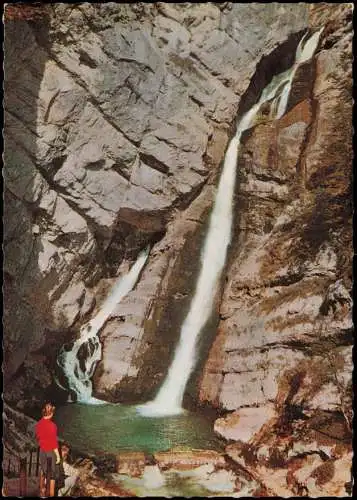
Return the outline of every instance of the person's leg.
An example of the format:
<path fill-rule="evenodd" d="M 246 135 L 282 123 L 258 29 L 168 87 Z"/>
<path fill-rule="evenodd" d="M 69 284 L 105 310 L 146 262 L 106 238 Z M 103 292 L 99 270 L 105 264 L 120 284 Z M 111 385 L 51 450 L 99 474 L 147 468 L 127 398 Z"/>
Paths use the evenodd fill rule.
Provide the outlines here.
<path fill-rule="evenodd" d="M 39 482 L 40 495 L 41 497 L 45 497 L 46 495 L 46 489 L 45 476 L 42 470 L 40 472 L 40 484 Z"/>
<path fill-rule="evenodd" d="M 55 496 L 56 480 L 56 456 L 53 450 L 51 453 L 51 476 L 49 490 L 49 494 L 51 497 Z"/>
<path fill-rule="evenodd" d="M 46 453 L 41 450 L 40 451 L 40 457 L 39 455 L 40 463 L 40 479 L 39 484 L 40 494 L 41 498 L 46 496 L 46 473 L 47 461 L 47 457 Z"/>
<path fill-rule="evenodd" d="M 52 479 L 50 481 L 50 495 L 51 497 L 55 496 L 55 481 L 56 480 Z"/>

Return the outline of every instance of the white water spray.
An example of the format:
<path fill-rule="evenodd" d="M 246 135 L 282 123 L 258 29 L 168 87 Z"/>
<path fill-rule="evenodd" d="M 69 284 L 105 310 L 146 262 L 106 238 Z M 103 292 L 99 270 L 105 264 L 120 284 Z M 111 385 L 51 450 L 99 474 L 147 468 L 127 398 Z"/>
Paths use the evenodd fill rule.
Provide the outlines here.
<path fill-rule="evenodd" d="M 273 99 L 279 92 L 284 92 L 283 83 L 292 80 L 291 69 L 279 75 L 276 75 L 263 91 L 259 100 L 241 119 L 237 127 L 236 133 L 228 147 L 213 209 L 210 219 L 209 227 L 201 256 L 201 268 L 194 296 L 188 313 L 181 328 L 180 338 L 173 361 L 163 384 L 154 400 L 143 405 L 137 406 L 137 410 L 144 415 L 150 416 L 175 415 L 183 412 L 182 402 L 186 385 L 196 363 L 196 346 L 199 335 L 211 314 L 213 302 L 219 278 L 225 264 L 227 249 L 231 239 L 231 231 L 233 214 L 232 206 L 240 141 L 243 132 L 253 126 L 255 118 L 262 104 Z M 297 51 L 299 64 L 310 57 L 316 47 L 321 29 L 318 34 L 314 34 L 301 50 L 301 41 Z"/>
<path fill-rule="evenodd" d="M 58 385 L 67 390 L 69 389 L 76 394 L 77 401 L 92 404 L 101 404 L 105 402 L 92 397 L 92 386 L 91 377 L 93 376 L 95 368 L 101 357 L 101 344 L 97 336 L 98 333 L 113 311 L 118 303 L 132 290 L 146 261 L 149 254 L 149 247 L 140 253 L 138 259 L 127 274 L 119 279 L 118 283 L 114 286 L 109 296 L 104 303 L 97 315 L 86 324 L 81 327 L 80 332 L 80 336 L 74 343 L 70 350 L 66 350 L 65 346 L 62 347 L 57 359 L 57 364 L 60 368 L 67 381 L 68 387 L 66 388 L 57 381 Z"/>

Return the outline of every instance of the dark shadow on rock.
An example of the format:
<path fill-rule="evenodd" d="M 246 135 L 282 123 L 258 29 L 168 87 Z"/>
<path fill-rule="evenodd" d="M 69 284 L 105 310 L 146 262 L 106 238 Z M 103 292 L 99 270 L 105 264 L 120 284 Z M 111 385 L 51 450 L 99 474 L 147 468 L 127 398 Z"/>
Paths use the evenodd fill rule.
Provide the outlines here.
<path fill-rule="evenodd" d="M 290 35 L 288 39 L 269 54 L 261 59 L 257 66 L 256 71 L 247 90 L 241 99 L 237 115 L 239 117 L 246 113 L 258 100 L 263 90 L 268 84 L 274 76 L 283 72 L 290 68 L 294 63 L 296 50 L 299 43 L 304 33 L 303 31 Z"/>
<path fill-rule="evenodd" d="M 4 311 L 3 323 L 4 331 L 4 357 L 3 361 L 4 399 L 16 405 L 24 395 L 24 389 L 31 393 L 31 399 L 41 398 L 41 384 L 47 384 L 49 375 L 45 365 L 45 358 L 39 357 L 29 360 L 27 355 L 43 342 L 45 325 L 50 318 L 46 289 L 48 285 L 43 279 L 38 263 L 38 258 L 43 248 L 37 233 L 34 229 L 39 210 L 35 190 L 37 139 L 36 131 L 37 121 L 38 97 L 45 66 L 47 61 L 47 55 L 37 47 L 34 31 L 41 31 L 43 37 L 47 37 L 49 26 L 49 17 L 46 7 L 33 4 L 35 15 L 25 6 L 26 15 L 22 16 L 20 7 L 11 6 L 12 15 L 5 19 L 4 28 L 4 188 L 4 213 L 3 217 L 4 233 L 3 241 L 4 263 L 3 301 Z M 28 380 L 30 386 L 24 387 Z"/>

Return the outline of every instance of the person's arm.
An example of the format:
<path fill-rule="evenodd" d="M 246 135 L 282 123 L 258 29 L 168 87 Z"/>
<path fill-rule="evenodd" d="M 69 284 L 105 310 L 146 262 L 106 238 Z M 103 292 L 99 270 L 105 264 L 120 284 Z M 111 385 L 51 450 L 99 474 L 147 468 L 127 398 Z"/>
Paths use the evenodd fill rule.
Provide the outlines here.
<path fill-rule="evenodd" d="M 58 448 L 57 428 L 57 426 L 53 421 L 52 423 L 53 425 L 51 429 L 51 439 L 53 443 L 53 452 L 55 453 L 56 457 L 56 464 L 59 464 L 60 462 L 60 456 Z"/>

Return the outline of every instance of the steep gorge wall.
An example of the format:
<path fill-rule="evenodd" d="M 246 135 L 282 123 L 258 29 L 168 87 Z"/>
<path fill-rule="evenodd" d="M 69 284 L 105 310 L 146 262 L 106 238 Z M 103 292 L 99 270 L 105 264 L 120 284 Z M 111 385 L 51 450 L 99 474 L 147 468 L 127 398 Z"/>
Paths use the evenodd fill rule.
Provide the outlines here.
<path fill-rule="evenodd" d="M 135 376 L 143 365 L 144 353 L 152 344 L 165 342 L 159 336 L 164 330 L 160 309 L 165 309 L 165 295 L 175 263 L 186 240 L 196 233 L 211 205 L 219 166 L 233 125 L 240 98 L 247 89 L 259 61 L 288 39 L 292 41 L 286 66 L 291 60 L 297 41 L 297 36 L 307 25 L 307 6 L 282 4 L 140 4 L 106 4 L 49 5 L 47 15 L 40 22 L 8 21 L 6 28 L 6 100 L 5 241 L 5 374 L 12 383 L 8 396 L 15 401 L 24 399 L 27 386 L 39 387 L 31 392 L 34 400 L 41 398 L 42 387 L 50 384 L 55 354 L 63 341 L 74 335 L 100 302 L 100 290 L 110 285 L 118 272 L 124 272 L 144 245 L 160 240 L 154 248 L 137 289 L 127 297 L 102 333 L 104 356 L 96 376 L 97 391 L 116 391 L 123 376 Z M 187 284 L 182 284 L 178 297 L 185 296 Z M 198 261 L 199 247 L 189 252 Z M 172 333 L 170 356 L 178 331 Z M 159 372 L 157 382 L 165 375 Z"/>
<path fill-rule="evenodd" d="M 201 387 L 201 399 L 210 401 L 229 410 L 249 405 L 263 404 L 276 398 L 280 381 L 286 371 L 294 368 L 304 374 L 305 380 L 294 398 L 307 408 L 338 410 L 341 406 L 341 389 L 335 379 L 335 371 L 345 391 L 351 382 L 352 318 L 351 314 L 352 254 L 351 169 L 352 161 L 351 108 L 352 104 L 351 45 L 351 7 L 342 6 L 336 9 L 324 7 L 329 14 L 324 21 L 322 11 L 312 10 L 310 23 L 313 28 L 326 25 L 315 57 L 298 68 L 294 79 L 289 99 L 287 112 L 280 120 L 272 121 L 266 116 L 260 117 L 258 124 L 245 134 L 239 162 L 239 178 L 236 197 L 237 214 L 235 238 L 227 272 L 229 279 L 224 291 L 220 312 L 219 332 L 207 363 Z"/>
<path fill-rule="evenodd" d="M 316 28 L 325 27 L 314 58 L 298 68 L 293 81 L 286 114 L 278 121 L 269 120 L 268 109 L 245 135 L 239 161 L 239 178 L 236 197 L 236 233 L 227 270 L 228 281 L 223 292 L 218 331 L 201 377 L 199 398 L 201 402 L 213 405 L 226 416 L 215 421 L 215 431 L 227 440 L 226 452 L 262 484 L 262 496 L 344 496 L 351 493 L 352 435 L 352 356 L 353 334 L 352 311 L 352 213 L 351 190 L 352 142 L 352 5 L 322 4 L 311 8 L 309 26 Z"/>

